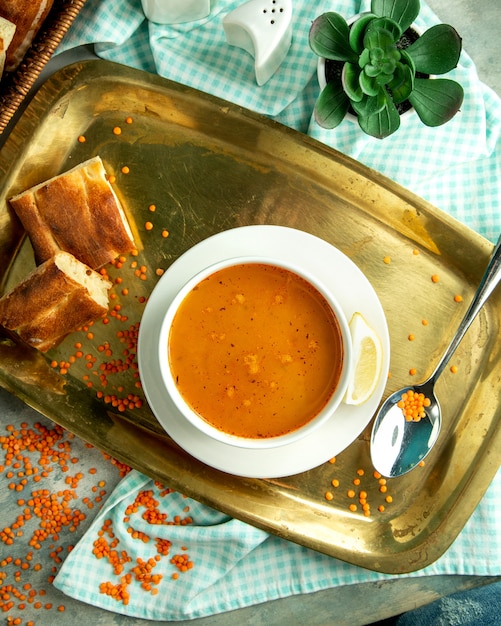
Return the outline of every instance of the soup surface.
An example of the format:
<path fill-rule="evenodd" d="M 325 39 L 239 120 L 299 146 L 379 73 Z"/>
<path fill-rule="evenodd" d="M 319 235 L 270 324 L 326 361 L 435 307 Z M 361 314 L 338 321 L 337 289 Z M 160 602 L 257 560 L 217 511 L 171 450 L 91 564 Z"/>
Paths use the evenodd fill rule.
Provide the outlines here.
<path fill-rule="evenodd" d="M 338 320 L 322 294 L 308 282 L 289 270 L 263 263 L 244 263 L 219 270 L 200 282 L 184 299 L 174 317 L 170 332 L 168 349 L 170 366 L 179 391 L 187 403 L 205 420 L 221 431 L 244 438 L 267 438 L 286 434 L 306 424 L 320 412 L 332 395 L 340 379 L 344 351 Z"/>

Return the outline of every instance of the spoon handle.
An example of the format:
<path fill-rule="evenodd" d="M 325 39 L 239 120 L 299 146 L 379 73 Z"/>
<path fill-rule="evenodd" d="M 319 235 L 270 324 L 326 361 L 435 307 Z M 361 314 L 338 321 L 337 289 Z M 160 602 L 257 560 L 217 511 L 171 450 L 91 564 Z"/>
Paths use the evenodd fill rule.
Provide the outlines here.
<path fill-rule="evenodd" d="M 466 332 L 477 315 L 500 281 L 501 279 L 501 234 L 492 253 L 489 263 L 482 278 L 478 288 L 465 315 L 447 349 L 438 364 L 435 370 L 428 380 L 434 382 L 440 375 L 458 346 Z"/>

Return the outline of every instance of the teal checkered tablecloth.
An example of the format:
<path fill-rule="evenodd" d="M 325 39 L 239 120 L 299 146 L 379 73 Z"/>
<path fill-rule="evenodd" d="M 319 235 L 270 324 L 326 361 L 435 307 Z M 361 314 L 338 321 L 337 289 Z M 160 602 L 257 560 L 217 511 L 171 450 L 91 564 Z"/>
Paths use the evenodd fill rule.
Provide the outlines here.
<path fill-rule="evenodd" d="M 336 10 L 348 16 L 368 8 L 369 0 L 294 1 L 293 6 L 293 43 L 285 62 L 268 82 L 259 88 L 254 79 L 253 57 L 239 48 L 227 46 L 221 21 L 225 14 L 242 3 L 237 0 L 213 0 L 209 18 L 188 24 L 161 26 L 146 22 L 139 0 L 88 0 L 59 50 L 93 42 L 98 56 L 158 74 L 231 101 L 305 133 L 349 155 L 407 187 L 493 242 L 501 230 L 501 103 L 496 95 L 480 82 L 471 58 L 464 51 L 453 77 L 465 87 L 465 99 L 461 112 L 448 124 L 435 130 L 423 126 L 415 116 L 407 119 L 397 134 L 382 141 L 367 136 L 346 119 L 336 131 L 325 131 L 314 124 L 311 116 L 318 89 L 316 78 L 316 57 L 309 51 L 307 34 L 313 17 L 327 10 Z M 121 482 L 63 565 L 54 584 L 68 595 L 109 610 L 148 619 L 171 620 L 194 618 L 299 593 L 310 592 L 334 586 L 386 579 L 386 575 L 370 572 L 285 541 L 222 514 L 177 493 L 168 493 L 148 478 L 132 470 Z M 501 475 L 500 471 L 481 502 L 451 548 L 433 564 L 408 576 L 443 574 L 501 575 L 501 539 L 495 506 L 501 499 Z M 161 561 L 150 561 L 150 575 L 162 574 L 161 582 L 149 584 L 160 589 L 156 596 L 143 592 L 139 582 L 123 586 L 131 594 L 127 605 L 99 591 L 99 582 L 109 581 L 120 594 L 121 577 L 138 563 L 133 559 L 154 559 L 162 538 L 169 541 L 169 555 L 184 554 L 194 567 L 173 580 L 171 563 L 169 572 L 162 570 Z M 157 525 L 156 541 L 139 542 L 140 533 L 152 535 L 152 526 L 144 516 L 146 495 L 164 521 L 191 516 L 192 524 Z M 97 559 L 93 553 L 98 539 L 114 546 L 118 555 Z M 423 5 L 418 24 L 425 29 L 438 21 L 431 10 Z M 114 559 L 119 561 L 123 549 L 134 561 L 118 573 L 113 571 Z M 148 566 L 143 563 L 143 581 L 148 574 Z M 401 158 L 409 150 L 409 159 Z"/>

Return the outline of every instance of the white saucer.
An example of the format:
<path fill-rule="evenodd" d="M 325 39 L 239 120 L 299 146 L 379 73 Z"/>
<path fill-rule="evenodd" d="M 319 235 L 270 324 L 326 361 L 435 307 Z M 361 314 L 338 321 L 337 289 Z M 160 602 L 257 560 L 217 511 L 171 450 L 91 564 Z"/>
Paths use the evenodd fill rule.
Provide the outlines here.
<path fill-rule="evenodd" d="M 197 244 L 177 259 L 161 278 L 150 296 L 140 323 L 138 346 L 138 359 L 140 376 L 146 398 L 157 419 L 172 439 L 191 455 L 210 466 L 225 472 L 245 477 L 260 478 L 275 478 L 296 474 L 320 465 L 349 446 L 365 428 L 377 409 L 386 385 L 390 356 L 389 334 L 383 309 L 373 288 L 366 277 L 352 261 L 337 249 L 325 241 L 303 231 L 286 227 L 267 225 L 251 225 L 221 232 Z M 213 440 L 199 431 L 184 418 L 167 396 L 159 368 L 158 349 L 161 322 L 172 299 L 185 282 L 208 265 L 232 257 L 251 254 L 262 255 L 290 261 L 300 258 L 304 268 L 333 290 L 348 320 L 357 311 L 361 312 L 381 338 L 383 349 L 383 366 L 381 378 L 373 396 L 362 406 L 341 405 L 327 422 L 304 439 L 276 448 L 258 450 L 239 448 Z"/>

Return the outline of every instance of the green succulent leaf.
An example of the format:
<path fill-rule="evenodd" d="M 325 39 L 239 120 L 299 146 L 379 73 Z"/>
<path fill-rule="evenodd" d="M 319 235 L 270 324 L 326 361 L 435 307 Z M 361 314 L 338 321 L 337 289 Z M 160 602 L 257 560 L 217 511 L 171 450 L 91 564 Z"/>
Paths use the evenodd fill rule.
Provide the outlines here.
<path fill-rule="evenodd" d="M 370 50 L 366 48 L 365 48 L 360 55 L 359 59 L 358 60 L 358 65 L 362 68 L 371 62 L 371 57 Z"/>
<path fill-rule="evenodd" d="M 414 61 L 408 54 L 406 50 L 400 50 L 401 59 L 400 59 L 402 63 L 408 66 L 409 66 L 411 72 L 414 77 L 416 73 L 416 69 Z"/>
<path fill-rule="evenodd" d="M 340 61 L 348 61 L 357 62 L 358 56 L 351 48 L 349 42 L 349 27 L 345 19 L 337 13 L 333 12 L 328 12 L 318 16 L 313 22 L 309 34 L 309 44 L 314 53 L 321 57 L 328 59 Z"/>
<path fill-rule="evenodd" d="M 397 65 L 395 61 L 392 58 L 391 60 L 387 60 L 383 65 L 381 69 L 381 73 L 385 75 L 391 76 L 395 70 Z"/>
<path fill-rule="evenodd" d="M 359 79 L 360 86 L 363 93 L 369 96 L 376 96 L 380 88 L 376 80 L 377 77 L 369 77 L 365 72 L 361 72 Z"/>
<path fill-rule="evenodd" d="M 327 84 L 320 94 L 315 104 L 314 115 L 316 122 L 322 127 L 328 129 L 333 129 L 341 123 L 345 116 L 350 106 L 350 102 L 339 81 L 332 81 Z"/>
<path fill-rule="evenodd" d="M 369 32 L 366 32 L 364 39 L 364 47 L 368 49 L 374 49 L 379 48 L 385 51 L 392 48 L 394 45 L 392 34 L 388 31 L 381 28 L 382 29 L 373 30 Z"/>
<path fill-rule="evenodd" d="M 419 0 L 407 0 L 403 2 L 400 0 L 371 0 L 371 12 L 381 17 L 389 17 L 399 25 L 403 33 L 412 24 L 418 15 L 420 10 L 420 4 Z"/>
<path fill-rule="evenodd" d="M 393 72 L 391 73 L 385 73 L 381 72 L 375 79 L 377 85 L 382 86 L 387 85 L 393 78 Z"/>
<path fill-rule="evenodd" d="M 381 48 L 374 48 L 369 50 L 369 55 L 372 62 L 378 62 L 382 61 L 385 57 L 385 53 L 383 49 Z"/>
<path fill-rule="evenodd" d="M 394 104 L 390 98 L 387 98 L 384 107 L 378 112 L 368 116 L 359 116 L 358 120 L 360 128 L 367 134 L 379 139 L 387 137 L 397 131 L 400 126 L 400 116 Z"/>
<path fill-rule="evenodd" d="M 463 88 L 456 82 L 449 79 L 424 79 L 416 78 L 415 81 L 414 89 L 408 99 L 415 109 L 420 119 L 425 125 L 433 127 L 441 125 L 449 121 L 459 110 L 462 104 L 464 96 Z"/>
<path fill-rule="evenodd" d="M 458 33 L 453 27 L 446 24 L 438 24 L 425 31 L 417 40 L 406 49 L 409 56 L 413 59 L 417 71 L 428 74 L 443 74 L 455 68 L 458 63 L 462 46 L 462 41 Z"/>
<path fill-rule="evenodd" d="M 384 90 L 380 90 L 376 96 L 370 96 L 364 95 L 362 99 L 358 102 L 352 101 L 351 105 L 357 116 L 366 117 L 373 115 L 383 110 L 386 105 L 387 96 Z"/>
<path fill-rule="evenodd" d="M 351 26 L 349 36 L 349 42 L 352 49 L 359 54 L 361 54 L 364 48 L 363 41 L 364 36 L 367 26 L 377 17 L 371 13 L 360 16 Z"/>
<path fill-rule="evenodd" d="M 392 80 L 388 83 L 388 87 L 391 92 L 394 103 L 398 104 L 408 99 L 414 87 L 414 75 L 409 66 L 399 63 L 393 75 Z"/>
<path fill-rule="evenodd" d="M 398 23 L 388 17 L 382 17 L 380 18 L 372 19 L 367 26 L 366 31 L 367 34 L 377 29 L 383 29 L 390 33 L 392 37 L 393 42 L 395 43 L 399 40 L 402 35 L 402 30 Z"/>
<path fill-rule="evenodd" d="M 351 101 L 358 101 L 362 100 L 363 94 L 359 81 L 360 69 L 357 64 L 346 63 L 343 68 L 343 72 L 342 77 L 344 90 Z"/>
<path fill-rule="evenodd" d="M 369 63 L 369 64 L 365 65 L 363 69 L 364 73 L 369 77 L 374 77 L 378 76 L 381 72 L 381 69 L 378 67 Z"/>

